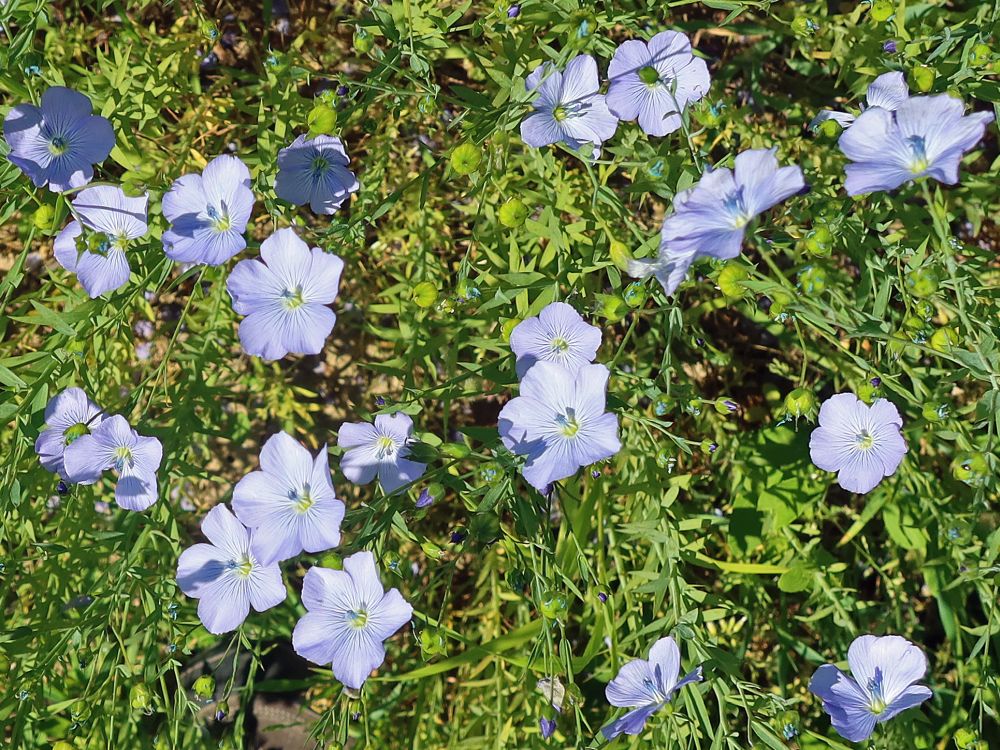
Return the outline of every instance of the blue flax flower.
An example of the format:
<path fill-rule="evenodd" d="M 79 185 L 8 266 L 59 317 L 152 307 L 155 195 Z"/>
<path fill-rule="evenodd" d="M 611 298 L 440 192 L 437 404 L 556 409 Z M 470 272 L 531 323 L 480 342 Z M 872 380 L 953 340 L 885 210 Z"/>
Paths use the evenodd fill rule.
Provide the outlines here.
<path fill-rule="evenodd" d="M 73 212 L 79 219 L 70 222 L 54 240 L 54 253 L 57 260 L 66 270 L 76 274 L 81 284 L 92 298 L 119 288 L 128 282 L 131 272 L 126 252 L 130 242 L 144 236 L 148 232 L 147 213 L 148 196 L 129 197 L 117 186 L 98 185 L 82 190 L 72 201 Z M 85 228 L 94 233 L 88 236 L 84 233 Z"/>
<path fill-rule="evenodd" d="M 635 735 L 641 733 L 647 720 L 656 712 L 670 702 L 675 692 L 686 685 L 701 681 L 703 677 L 701 666 L 697 667 L 680 680 L 680 650 L 674 639 L 670 636 L 659 639 L 650 650 L 648 660 L 636 659 L 624 665 L 614 679 L 607 685 L 606 696 L 609 703 L 617 707 L 627 707 L 633 709 L 601 730 L 606 739 L 610 741 L 621 734 Z"/>
<path fill-rule="evenodd" d="M 413 431 L 413 419 L 405 413 L 399 412 L 392 414 L 383 414 L 375 416 L 374 423 L 343 423 L 338 433 L 338 446 L 345 449 L 340 466 L 346 478 L 355 484 L 364 485 L 374 480 L 377 476 L 384 492 L 391 493 L 403 486 L 417 480 L 426 471 L 426 464 L 408 460 Z"/>
<path fill-rule="evenodd" d="M 348 169 L 349 158 L 340 138 L 321 134 L 309 139 L 304 135 L 300 135 L 288 146 L 280 150 L 277 158 L 279 170 L 275 182 L 275 190 L 278 197 L 294 205 L 309 203 L 313 211 L 318 214 L 333 214 L 351 194 L 358 190 L 359 184 L 353 172 Z"/>
<path fill-rule="evenodd" d="M 240 261 L 229 275 L 227 286 L 236 313 L 246 316 L 239 326 L 239 334 L 244 350 L 249 354 L 268 360 L 280 359 L 290 353 L 305 354 L 319 354 L 336 321 L 336 314 L 328 307 L 336 298 L 344 264 L 341 258 L 317 248 L 310 249 L 290 228 L 283 228 L 271 235 L 261 245 L 261 260 L 249 259 Z"/>
<path fill-rule="evenodd" d="M 985 126 L 995 118 L 992 112 L 975 112 L 965 116 L 962 101 L 947 94 L 907 98 L 893 112 L 876 106 L 866 110 L 839 138 L 840 149 L 853 163 L 847 165 L 845 187 L 850 196 L 880 191 L 891 191 L 912 180 L 927 176 L 948 185 L 957 183 L 960 164 L 963 154 L 976 146 L 983 137 Z"/>
<path fill-rule="evenodd" d="M 516 372 L 520 378 L 538 361 L 552 361 L 563 365 L 572 371 L 591 363 L 596 356 L 602 337 L 600 329 L 585 322 L 580 314 L 570 305 L 560 302 L 553 302 L 545 307 L 538 316 L 525 319 L 514 328 L 510 335 L 510 346 L 516 357 Z"/>
<path fill-rule="evenodd" d="M 43 93 L 40 107 L 28 104 L 15 105 L 4 119 L 4 137 L 10 147 L 7 158 L 34 182 L 38 188 L 47 184 L 51 191 L 62 192 L 87 185 L 93 177 L 93 165 L 107 158 L 115 144 L 114 132 L 108 119 L 92 114 L 92 104 L 88 97 L 65 87 L 53 86 Z"/>
<path fill-rule="evenodd" d="M 574 475 L 579 468 L 615 455 L 621 448 L 616 414 L 605 412 L 608 369 L 600 364 L 583 365 L 574 372 L 554 362 L 539 361 L 528 370 L 520 384 L 520 395 L 507 403 L 499 413 L 499 432 L 504 445 L 515 454 L 526 456 L 523 474 L 526 481 L 542 493 L 550 483 Z"/>
<path fill-rule="evenodd" d="M 334 676 L 348 688 L 360 689 L 372 671 L 382 665 L 386 654 L 383 642 L 412 619 L 412 608 L 395 588 L 384 591 L 376 568 L 374 555 L 368 551 L 361 551 L 343 559 L 343 571 L 312 566 L 303 579 L 302 602 L 308 611 L 295 626 L 292 639 L 294 650 L 301 656 L 317 664 L 331 665 Z"/>
<path fill-rule="evenodd" d="M 655 275 L 667 294 L 673 294 L 696 258 L 706 256 L 729 260 L 740 254 L 747 227 L 756 216 L 804 189 L 805 183 L 801 169 L 797 166 L 779 167 L 774 149 L 756 149 L 742 152 L 735 159 L 734 169 L 723 168 L 707 170 L 695 186 L 676 195 L 673 204 L 673 213 L 664 220 L 657 259 L 631 261 L 628 273 L 637 277 Z"/>
<path fill-rule="evenodd" d="M 706 62 L 693 56 L 690 41 L 683 33 L 667 30 L 656 35 L 648 43 L 638 40 L 625 41 L 617 49 L 609 65 L 608 74 L 610 80 L 606 100 L 610 111 L 622 120 L 637 119 L 642 130 L 650 136 L 664 136 L 677 130 L 682 125 L 681 114 L 687 105 L 702 98 L 711 84 Z"/>
<path fill-rule="evenodd" d="M 221 265 L 246 248 L 245 231 L 254 206 L 254 197 L 248 168 L 237 156 L 221 155 L 212 160 L 200 174 L 188 174 L 176 179 L 162 201 L 163 215 L 171 224 L 162 236 L 165 255 L 178 262 L 214 265 Z"/>
<path fill-rule="evenodd" d="M 232 502 L 233 510 L 242 523 L 257 533 L 257 554 L 263 563 L 288 559 L 304 551 L 314 553 L 330 549 L 340 544 L 340 526 L 345 514 L 345 504 L 336 498 L 331 478 L 327 449 L 325 444 L 314 458 L 305 447 L 285 432 L 280 432 L 267 440 L 260 453 L 261 470 L 252 472 L 241 479 L 234 489 Z"/>
<path fill-rule="evenodd" d="M 92 484 L 98 481 L 105 470 L 112 469 L 117 476 L 115 499 L 119 506 L 126 510 L 143 511 L 157 501 L 158 494 L 156 473 L 162 460 L 162 445 L 158 439 L 139 435 L 121 415 L 114 415 L 104 420 L 89 433 L 79 437 L 66 447 L 64 454 L 64 468 L 68 481 L 79 484 Z"/>
<path fill-rule="evenodd" d="M 866 106 L 862 105 L 862 111 L 868 108 L 877 107 L 890 111 L 894 111 L 909 97 L 909 91 L 902 72 L 890 72 L 879 76 L 869 85 L 866 95 Z M 830 110 L 821 110 L 817 116 L 810 124 L 809 128 L 814 129 L 827 120 L 834 120 L 844 128 L 849 127 L 856 119 L 855 115 L 848 113 Z"/>
<path fill-rule="evenodd" d="M 64 480 L 68 480 L 64 466 L 64 454 L 66 447 L 79 437 L 88 433 L 100 425 L 106 419 L 103 410 L 92 401 L 81 388 L 71 387 L 52 397 L 47 404 L 45 411 L 45 429 L 40 432 L 35 444 L 35 449 L 43 467 L 52 472 L 60 475 Z"/>
<path fill-rule="evenodd" d="M 596 61 L 590 55 L 580 55 L 570 60 L 564 72 L 557 71 L 552 64 L 547 62 L 535 69 L 524 82 L 528 91 L 537 91 L 532 112 L 520 124 L 521 139 L 529 146 L 542 147 L 562 141 L 575 150 L 586 144 L 598 145 L 614 136 L 619 119 L 609 111 L 604 95 L 598 93 L 600 85 Z"/>
<path fill-rule="evenodd" d="M 243 526 L 224 504 L 212 508 L 202 521 L 201 530 L 210 543 L 193 544 L 180 555 L 177 568 L 177 584 L 187 596 L 199 599 L 198 615 L 205 628 L 214 635 L 233 631 L 245 621 L 251 606 L 259 613 L 277 605 L 286 599 L 286 591 L 278 563 L 265 564 L 261 562 L 257 547 L 258 533 L 250 531 Z"/>
<path fill-rule="evenodd" d="M 818 419 L 819 425 L 812 433 L 810 439 L 810 452 L 813 463 L 821 469 L 837 473 L 837 481 L 845 490 L 863 494 L 869 492 L 886 477 L 893 475 L 908 449 L 900 431 L 903 422 L 897 408 L 887 400 L 878 398 L 869 406 L 851 393 L 841 393 L 831 397 L 822 404 Z"/>
<path fill-rule="evenodd" d="M 925 686 L 915 684 L 924 677 L 927 669 L 926 657 L 920 649 L 900 636 L 884 636 L 864 635 L 855 639 L 849 649 L 848 660 L 852 676 L 847 676 L 832 664 L 820 666 L 809 683 L 809 690 L 822 700 L 824 710 L 830 715 L 833 726 L 844 738 L 854 742 L 864 741 L 870 737 L 878 723 L 888 721 L 906 709 L 917 706 L 932 696 L 932 691 Z"/>

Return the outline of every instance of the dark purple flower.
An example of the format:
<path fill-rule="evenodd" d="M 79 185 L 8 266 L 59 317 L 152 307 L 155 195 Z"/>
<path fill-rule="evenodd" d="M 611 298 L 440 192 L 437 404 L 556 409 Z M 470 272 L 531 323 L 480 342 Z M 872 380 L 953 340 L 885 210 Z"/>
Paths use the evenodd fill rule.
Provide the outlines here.
<path fill-rule="evenodd" d="M 416 508 L 425 508 L 430 506 L 434 502 L 435 498 L 428 488 L 423 488 L 415 504 Z"/>
<path fill-rule="evenodd" d="M 517 18 L 520 14 L 521 9 L 520 6 L 515 4 L 508 8 L 507 13 L 508 18 L 512 19 Z"/>
<path fill-rule="evenodd" d="M 553 719 L 543 717 L 538 720 L 542 738 L 546 740 L 552 736 L 556 728 L 556 721 Z"/>
<path fill-rule="evenodd" d="M 93 114 L 90 98 L 66 87 L 56 86 L 46 90 L 41 98 L 41 106 L 22 104 L 14 106 L 4 119 L 4 137 L 10 147 L 8 159 L 33 181 L 38 188 L 47 184 L 51 191 L 60 192 L 86 185 L 93 177 L 93 165 L 107 158 L 115 144 L 115 136 L 108 119 Z"/>
<path fill-rule="evenodd" d="M 887 40 L 883 45 L 883 51 L 887 54 L 896 54 L 897 50 L 897 44 L 895 40 Z"/>

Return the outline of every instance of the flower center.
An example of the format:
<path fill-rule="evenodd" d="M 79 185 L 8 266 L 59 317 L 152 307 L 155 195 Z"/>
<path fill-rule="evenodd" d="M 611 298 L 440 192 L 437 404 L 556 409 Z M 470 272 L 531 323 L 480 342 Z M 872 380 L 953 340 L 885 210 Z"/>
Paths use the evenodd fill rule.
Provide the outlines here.
<path fill-rule="evenodd" d="M 753 217 L 747 210 L 742 188 L 740 188 L 735 191 L 726 197 L 724 204 L 725 209 L 729 212 L 732 217 L 733 227 L 737 229 L 745 227 Z"/>
<path fill-rule="evenodd" d="M 86 434 L 89 434 L 89 427 L 84 423 L 80 422 L 71 426 L 65 431 L 64 436 L 65 445 L 69 445 L 78 438 Z"/>
<path fill-rule="evenodd" d="M 120 446 L 114 450 L 114 469 L 120 473 L 125 469 L 126 465 L 130 468 L 134 463 L 132 451 L 128 446 Z"/>
<path fill-rule="evenodd" d="M 288 310 L 294 310 L 302 306 L 305 302 L 304 295 L 301 286 L 298 286 L 293 289 L 285 289 L 281 295 L 284 307 Z"/>
<path fill-rule="evenodd" d="M 367 610 L 363 606 L 353 610 L 348 610 L 345 617 L 351 626 L 357 629 L 361 629 L 365 627 L 368 621 L 369 616 Z"/>
<path fill-rule="evenodd" d="M 565 338 L 558 336 L 551 340 L 550 345 L 551 352 L 554 354 L 561 354 L 566 352 L 569 348 L 570 344 Z"/>
<path fill-rule="evenodd" d="M 560 104 L 553 109 L 552 114 L 553 118 L 558 122 L 564 121 L 569 115 L 569 113 L 566 107 Z"/>
<path fill-rule="evenodd" d="M 875 668 L 875 675 L 869 682 L 867 687 L 870 697 L 869 709 L 873 714 L 878 715 L 882 713 L 886 710 L 887 706 L 883 693 L 883 675 L 880 668 Z"/>
<path fill-rule="evenodd" d="M 310 483 L 305 483 L 300 491 L 291 490 L 288 494 L 289 498 L 293 503 L 293 507 L 296 512 L 300 514 L 306 513 L 310 508 L 316 504 L 316 500 L 312 497 Z"/>
<path fill-rule="evenodd" d="M 49 142 L 48 149 L 51 155 L 57 157 L 66 153 L 69 149 L 69 144 L 66 138 L 59 136 L 53 136 Z"/>
<path fill-rule="evenodd" d="M 313 178 L 317 179 L 323 176 L 329 168 L 329 162 L 324 156 L 317 155 L 312 160 L 310 167 L 310 171 Z"/>
<path fill-rule="evenodd" d="M 652 66 L 644 66 L 639 70 L 638 75 L 641 81 L 649 86 L 653 86 L 660 81 L 660 76 L 658 71 Z"/>
<path fill-rule="evenodd" d="M 222 210 L 221 214 L 215 207 L 210 205 L 206 207 L 206 213 L 211 222 L 212 229 L 217 232 L 226 232 L 232 227 L 232 221 L 224 203 L 221 206 Z"/>
<path fill-rule="evenodd" d="M 921 174 L 929 168 L 930 163 L 926 153 L 926 148 L 925 139 L 921 136 L 911 136 L 907 139 L 912 155 L 909 167 L 912 173 L 916 175 Z"/>
<path fill-rule="evenodd" d="M 239 577 L 247 578 L 251 575 L 253 568 L 253 562 L 245 554 L 239 561 L 232 559 L 226 564 L 227 570 L 235 572 Z"/>
<path fill-rule="evenodd" d="M 392 438 L 385 436 L 379 436 L 375 442 L 377 458 L 381 460 L 392 456 L 396 451 L 396 446 L 395 442 Z"/>
<path fill-rule="evenodd" d="M 863 430 L 856 435 L 856 447 L 861 450 L 866 451 L 874 447 L 875 440 L 868 430 Z"/>
<path fill-rule="evenodd" d="M 575 409 L 571 408 L 567 408 L 565 414 L 557 414 L 556 421 L 559 426 L 561 434 L 569 438 L 573 437 L 579 432 L 580 426 L 575 414 Z"/>

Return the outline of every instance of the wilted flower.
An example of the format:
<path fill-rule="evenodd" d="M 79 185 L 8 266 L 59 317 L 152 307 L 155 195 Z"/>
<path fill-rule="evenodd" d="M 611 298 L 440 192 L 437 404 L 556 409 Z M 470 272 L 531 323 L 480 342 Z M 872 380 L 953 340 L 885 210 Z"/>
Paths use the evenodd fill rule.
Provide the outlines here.
<path fill-rule="evenodd" d="M 523 120 L 520 126 L 521 139 L 529 146 L 541 147 L 562 141 L 575 150 L 588 143 L 598 146 L 613 136 L 617 128 L 618 120 L 609 110 L 604 95 L 598 93 L 600 86 L 596 62 L 590 55 L 579 55 L 568 63 L 564 72 L 557 71 L 552 64 L 547 62 L 535 69 L 525 81 L 526 90 L 539 92 L 533 104 L 534 111 Z"/>
<path fill-rule="evenodd" d="M 331 664 L 334 676 L 348 688 L 360 689 L 371 672 L 382 664 L 385 658 L 384 641 L 412 619 L 412 608 L 395 588 L 385 591 L 380 581 L 373 553 L 362 551 L 343 559 L 343 571 L 314 567 L 308 570 L 303 581 L 302 602 L 308 611 L 297 623 L 293 632 L 293 648 L 301 656 L 319 665 Z"/>
<path fill-rule="evenodd" d="M 71 387 L 52 397 L 46 405 L 45 414 L 45 428 L 40 432 L 35 444 L 35 450 L 44 468 L 66 479 L 67 475 L 64 468 L 63 459 L 66 447 L 79 437 L 88 433 L 100 425 L 105 417 L 102 409 L 89 399 L 81 388 Z"/>
<path fill-rule="evenodd" d="M 774 149 L 756 149 L 742 152 L 735 159 L 735 169 L 722 168 L 706 171 L 695 186 L 676 195 L 673 204 L 674 212 L 663 222 L 658 257 L 651 260 L 634 260 L 629 263 L 628 273 L 637 277 L 655 275 L 667 294 L 673 294 L 695 259 L 701 255 L 730 260 L 740 254 L 747 226 L 756 216 L 805 188 L 803 174 L 798 166 L 779 167 Z"/>
<path fill-rule="evenodd" d="M 118 505 L 126 510 L 143 511 L 157 501 L 158 494 L 156 473 L 162 458 L 162 445 L 157 438 L 140 436 L 121 415 L 116 415 L 106 418 L 88 434 L 82 435 L 67 446 L 64 455 L 64 470 L 69 481 L 80 484 L 94 484 L 105 470 L 112 469 L 117 475 L 115 498 Z"/>
<path fill-rule="evenodd" d="M 336 298 L 344 264 L 341 258 L 317 248 L 310 249 L 289 227 L 277 231 L 261 243 L 261 260 L 249 259 L 240 261 L 229 275 L 227 286 L 235 312 L 246 316 L 239 326 L 240 339 L 246 353 L 268 360 L 278 359 L 290 353 L 319 354 L 336 321 L 336 314 L 328 307 Z"/>
<path fill-rule="evenodd" d="M 554 302 L 544 307 L 537 317 L 528 318 L 516 325 L 510 335 L 510 346 L 516 357 L 516 372 L 520 378 L 538 361 L 550 361 L 561 364 L 571 371 L 592 362 L 596 356 L 602 337 L 600 329 L 585 322 L 580 314 L 571 306 L 562 302 Z"/>
<path fill-rule="evenodd" d="M 4 137 L 11 149 L 7 158 L 33 181 L 36 188 L 48 184 L 50 191 L 61 192 L 86 185 L 93 177 L 93 165 L 106 159 L 115 145 L 114 133 L 108 119 L 92 114 L 92 104 L 87 96 L 65 87 L 56 86 L 48 88 L 42 95 L 40 107 L 29 104 L 16 105 L 7 114 L 4 121 Z"/>
<path fill-rule="evenodd" d="M 963 154 L 976 146 L 983 137 L 985 126 L 995 118 L 992 112 L 975 112 L 965 116 L 962 101 L 947 94 L 933 96 L 911 97 L 900 103 L 894 112 L 878 107 L 867 109 L 839 139 L 840 148 L 853 163 L 847 165 L 845 187 L 850 195 L 893 190 L 910 181 L 927 176 L 945 184 L 958 183 L 958 172 Z"/>
<path fill-rule="evenodd" d="M 348 169 L 349 157 L 340 138 L 326 135 L 318 135 L 310 139 L 301 134 L 287 147 L 280 150 L 278 156 L 278 171 L 275 183 L 275 190 L 279 198 L 295 205 L 309 204 L 314 212 L 320 214 L 333 214 L 349 196 L 360 187 L 354 174 Z"/>
<path fill-rule="evenodd" d="M 554 362 L 539 361 L 528 370 L 520 384 L 520 395 L 507 403 L 499 414 L 499 433 L 506 447 L 516 454 L 528 457 L 523 469 L 524 479 L 542 493 L 549 483 L 572 476 L 580 467 L 614 456 L 621 448 L 616 414 L 605 412 L 608 369 L 602 364 L 586 364 L 573 372 Z"/>
<path fill-rule="evenodd" d="M 903 72 L 890 72 L 879 76 L 869 85 L 866 95 L 867 107 L 862 104 L 862 111 L 868 108 L 877 107 L 890 111 L 894 111 L 907 99 L 909 92 Z M 810 129 L 814 129 L 827 120 L 833 120 L 845 128 L 849 127 L 856 119 L 855 115 L 843 112 L 822 109 L 810 124 Z"/>
<path fill-rule="evenodd" d="M 384 492 L 391 493 L 423 476 L 427 465 L 407 459 L 412 441 L 413 422 L 410 416 L 400 411 L 390 415 L 386 414 L 376 415 L 373 425 L 365 422 L 342 424 L 338 434 L 338 446 L 345 449 L 340 466 L 341 470 L 350 481 L 360 485 L 368 484 L 377 476 Z"/>
<path fill-rule="evenodd" d="M 822 404 L 819 414 L 819 425 L 812 433 L 810 439 L 810 452 L 813 463 L 821 469 L 837 473 L 837 482 L 846 490 L 863 494 L 873 489 L 884 477 L 892 475 L 898 467 L 907 449 L 900 431 L 902 420 L 895 406 L 885 399 L 878 398 L 869 406 L 851 393 L 841 393 L 831 397 Z"/>
<path fill-rule="evenodd" d="M 557 725 L 555 720 L 547 717 L 541 717 L 539 720 L 539 726 L 542 739 L 548 740 L 554 733 Z"/>
<path fill-rule="evenodd" d="M 673 638 L 669 636 L 659 639 L 650 650 L 648 660 L 636 659 L 624 665 L 614 679 L 606 687 L 606 698 L 612 706 L 634 709 L 601 730 L 606 739 L 610 741 L 621 734 L 637 735 L 641 732 L 650 716 L 669 703 L 675 692 L 686 685 L 701 681 L 703 677 L 701 665 L 680 679 L 680 650 Z"/>
<path fill-rule="evenodd" d="M 148 196 L 129 197 L 117 186 L 98 185 L 82 190 L 72 201 L 73 212 L 78 219 L 71 222 L 56 237 L 53 248 L 56 259 L 67 270 L 76 274 L 81 284 L 92 298 L 119 288 L 128 282 L 131 272 L 126 252 L 130 241 L 143 237 L 148 232 L 147 215 Z M 89 237 L 83 236 L 85 227 L 96 234 Z"/>
<path fill-rule="evenodd" d="M 261 470 L 252 472 L 241 479 L 234 488 L 232 506 L 239 520 L 250 529 L 257 530 L 256 553 L 264 564 L 293 557 L 304 551 L 314 553 L 330 549 L 340 544 L 340 526 L 345 514 L 345 504 L 336 497 L 332 483 L 326 446 L 313 458 L 305 447 L 285 432 L 280 432 L 266 440 L 260 454 Z"/>
<path fill-rule="evenodd" d="M 915 684 L 924 677 L 927 669 L 926 657 L 920 649 L 900 636 L 884 636 L 864 635 L 855 639 L 849 649 L 848 661 L 852 674 L 850 678 L 833 665 L 823 665 L 817 670 L 809 684 L 809 689 L 823 701 L 823 708 L 830 715 L 833 726 L 846 739 L 853 742 L 864 741 L 870 737 L 878 723 L 888 721 L 906 709 L 916 706 L 932 697 L 932 691 L 925 686 Z"/>
<path fill-rule="evenodd" d="M 258 613 L 285 601 L 286 593 L 279 565 L 275 563 L 266 565 L 261 563 L 254 532 L 248 531 L 223 504 L 211 508 L 200 525 L 209 542 L 192 545 L 180 555 L 177 570 L 177 582 L 180 589 L 188 596 L 199 599 L 198 614 L 205 628 L 216 635 L 234 630 L 242 624 L 248 615 L 251 604 Z"/>
<path fill-rule="evenodd" d="M 238 157 L 224 154 L 213 159 L 200 174 L 188 174 L 176 179 L 162 201 L 163 215 L 171 224 L 162 237 L 165 255 L 178 262 L 221 265 L 246 248 L 245 231 L 254 206 L 254 197 L 248 168 Z"/>
<path fill-rule="evenodd" d="M 608 74 L 610 80 L 606 99 L 609 110 L 622 120 L 636 119 L 644 132 L 652 136 L 664 136 L 678 129 L 682 125 L 681 113 L 689 103 L 701 99 L 709 89 L 710 79 L 706 63 L 701 59 L 693 56 L 689 39 L 684 34 L 674 31 L 666 31 L 655 35 L 648 43 L 637 40 L 624 41 L 617 49 L 609 65 Z"/>

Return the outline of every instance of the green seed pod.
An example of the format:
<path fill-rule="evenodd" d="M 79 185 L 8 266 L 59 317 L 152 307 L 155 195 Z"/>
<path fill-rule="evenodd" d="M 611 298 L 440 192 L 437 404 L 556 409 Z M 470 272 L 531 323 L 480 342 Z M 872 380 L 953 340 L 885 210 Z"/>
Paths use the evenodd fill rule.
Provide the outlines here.
<path fill-rule="evenodd" d="M 442 631 L 436 628 L 425 628 L 420 631 L 419 638 L 420 646 L 423 653 L 426 657 L 445 654 L 447 651 L 446 639 Z"/>
<path fill-rule="evenodd" d="M 75 750 L 73 745 L 67 741 L 63 740 L 59 740 L 53 744 L 51 750 Z"/>
<path fill-rule="evenodd" d="M 426 309 L 432 307 L 437 301 L 439 296 L 439 292 L 436 285 L 432 282 L 428 281 L 423 281 L 414 285 L 411 291 L 414 304 L 421 308 Z"/>
<path fill-rule="evenodd" d="M 216 685 L 216 681 L 214 677 L 210 675 L 201 675 L 195 682 L 193 686 L 193 693 L 199 698 L 206 701 L 211 699 L 214 695 Z"/>
<path fill-rule="evenodd" d="M 676 462 L 675 456 L 672 450 L 668 447 L 663 447 L 658 450 L 655 457 L 655 461 L 658 467 L 664 469 L 671 469 Z"/>
<path fill-rule="evenodd" d="M 804 243 L 806 251 L 812 255 L 820 257 L 827 257 L 831 255 L 833 244 L 833 237 L 831 231 L 825 225 L 816 227 L 806 235 Z"/>
<path fill-rule="evenodd" d="M 819 129 L 819 133 L 826 138 L 831 139 L 831 140 L 839 137 L 843 129 L 842 125 L 834 119 L 827 119 L 820 124 Z"/>
<path fill-rule="evenodd" d="M 469 447 L 462 443 L 446 443 L 441 446 L 439 450 L 442 455 L 457 459 L 462 459 L 467 457 L 471 452 Z"/>
<path fill-rule="evenodd" d="M 827 274 L 825 270 L 817 266 L 807 266 L 799 275 L 798 281 L 801 288 L 807 295 L 818 295 L 825 291 L 827 284 Z"/>
<path fill-rule="evenodd" d="M 513 330 L 523 319 L 515 317 L 506 319 L 501 324 L 500 331 L 502 340 L 506 343 L 509 342 L 510 336 Z"/>
<path fill-rule="evenodd" d="M 952 465 L 953 476 L 960 481 L 973 486 L 980 486 L 986 483 L 990 476 L 989 461 L 984 453 L 977 451 L 964 451 L 956 455 Z"/>
<path fill-rule="evenodd" d="M 975 67 L 981 67 L 986 65 L 990 60 L 992 56 L 992 50 L 986 43 L 978 43 L 971 49 L 969 56 L 969 64 Z"/>
<path fill-rule="evenodd" d="M 929 300 L 921 299 L 913 306 L 914 314 L 925 321 L 930 321 L 936 313 L 936 308 Z"/>
<path fill-rule="evenodd" d="M 925 93 L 929 92 L 933 87 L 936 77 L 936 71 L 932 68 L 925 65 L 921 65 L 911 70 L 910 76 L 913 86 L 918 92 Z"/>
<path fill-rule="evenodd" d="M 948 417 L 949 410 L 947 404 L 938 404 L 929 402 L 922 405 L 922 415 L 927 422 L 937 423 Z"/>
<path fill-rule="evenodd" d="M 728 300 L 740 299 L 744 294 L 746 290 L 742 283 L 748 278 L 748 273 L 746 268 L 740 264 L 728 263 L 720 270 L 717 280 L 717 284 L 720 290 Z"/>
<path fill-rule="evenodd" d="M 466 142 L 461 144 L 455 148 L 450 157 L 450 163 L 454 172 L 460 175 L 470 175 L 478 169 L 482 162 L 483 154 L 481 148 L 470 142 Z"/>
<path fill-rule="evenodd" d="M 374 48 L 374 37 L 365 29 L 361 27 L 357 27 L 353 37 L 353 47 L 355 52 L 359 55 L 366 55 Z"/>
<path fill-rule="evenodd" d="M 801 15 L 792 20 L 791 27 L 794 33 L 799 36 L 811 36 L 819 29 L 818 25 L 809 17 Z"/>
<path fill-rule="evenodd" d="M 319 565 L 322 567 L 334 570 L 343 570 L 343 561 L 341 555 L 335 552 L 330 551 L 322 555 L 319 560 Z"/>
<path fill-rule="evenodd" d="M 648 292 L 644 284 L 640 281 L 635 281 L 628 285 L 623 293 L 623 298 L 627 305 L 632 308 L 639 308 L 643 306 L 648 297 Z"/>
<path fill-rule="evenodd" d="M 509 228 L 516 228 L 522 226 L 525 222 L 528 216 L 528 210 L 523 201 L 517 198 L 511 198 L 504 203 L 500 208 L 498 212 L 498 217 L 501 224 Z"/>
<path fill-rule="evenodd" d="M 792 297 L 787 293 L 781 290 L 777 290 L 769 293 L 771 304 L 769 311 L 772 316 L 776 317 L 783 314 L 788 306 L 792 301 Z"/>
<path fill-rule="evenodd" d="M 615 322 L 623 319 L 629 313 L 629 307 L 622 297 L 615 295 L 597 295 L 602 302 L 600 313 L 610 321 Z"/>
<path fill-rule="evenodd" d="M 944 326 L 934 331 L 930 338 L 929 343 L 930 347 L 936 351 L 943 353 L 948 351 L 960 342 L 960 337 L 953 327 Z"/>
<path fill-rule="evenodd" d="M 895 11 L 894 4 L 889 0 L 875 0 L 872 5 L 870 12 L 870 16 L 874 22 L 880 23 L 889 19 Z"/>
<path fill-rule="evenodd" d="M 312 138 L 318 135 L 329 135 L 334 133 L 337 125 L 337 111 L 327 104 L 322 102 L 316 104 L 310 111 L 307 117 L 307 123 L 309 131 L 309 137 Z"/>
<path fill-rule="evenodd" d="M 55 217 L 55 210 L 50 206 L 46 205 L 42 205 L 33 213 L 32 220 L 35 228 L 43 232 L 48 232 L 52 230 Z"/>
<path fill-rule="evenodd" d="M 912 270 L 905 276 L 905 283 L 908 291 L 915 296 L 920 298 L 927 297 L 935 293 L 939 287 L 939 280 L 938 275 L 934 269 L 925 267 Z"/>
<path fill-rule="evenodd" d="M 148 688 L 143 683 L 135 683 L 130 690 L 130 704 L 133 709 L 144 711 L 148 710 L 151 706 L 152 702 L 152 697 Z"/>
<path fill-rule="evenodd" d="M 611 261 L 621 270 L 627 270 L 629 263 L 633 258 L 632 254 L 624 243 L 614 240 L 610 242 L 609 253 Z"/>
<path fill-rule="evenodd" d="M 857 397 L 862 401 L 870 405 L 878 395 L 878 388 L 867 381 L 860 384 L 855 390 Z"/>
<path fill-rule="evenodd" d="M 561 592 L 554 590 L 549 590 L 543 594 L 540 603 L 540 610 L 543 617 L 549 620 L 558 620 L 564 617 L 568 610 L 568 602 L 566 596 Z"/>
<path fill-rule="evenodd" d="M 709 103 L 703 100 L 703 104 L 695 111 L 695 116 L 699 123 L 705 127 L 715 127 L 719 125 L 722 119 L 722 112 L 725 105 Z"/>
<path fill-rule="evenodd" d="M 785 411 L 794 418 L 799 418 L 804 417 L 810 419 L 815 415 L 817 406 L 817 399 L 815 395 L 811 390 L 804 388 L 796 388 L 787 395 L 784 400 Z"/>

